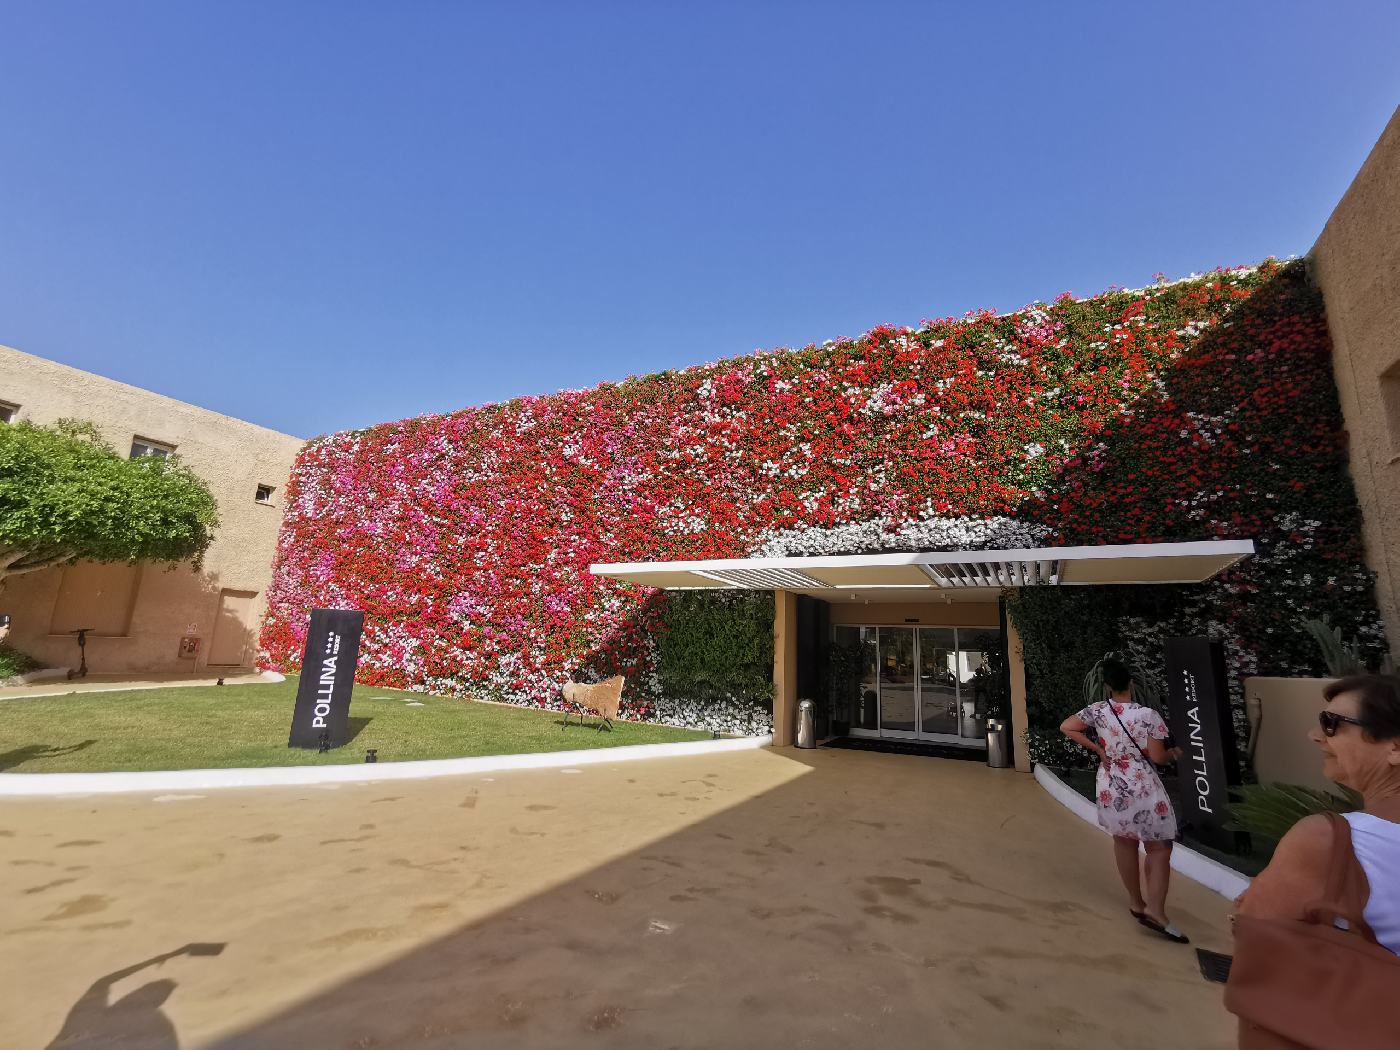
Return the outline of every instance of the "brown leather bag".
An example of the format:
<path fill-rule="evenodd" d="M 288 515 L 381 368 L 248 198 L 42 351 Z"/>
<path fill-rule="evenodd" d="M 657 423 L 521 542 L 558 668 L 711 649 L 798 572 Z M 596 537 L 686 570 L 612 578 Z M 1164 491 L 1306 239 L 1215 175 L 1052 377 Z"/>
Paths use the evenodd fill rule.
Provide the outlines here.
<path fill-rule="evenodd" d="M 1362 915 L 1371 890 L 1352 849 L 1350 824 L 1338 814 L 1328 814 L 1333 831 L 1333 850 L 1324 897 L 1307 905 L 1304 920 L 1267 919 L 1238 914 L 1235 925 L 1235 954 L 1225 992 L 1225 1007 L 1240 1018 L 1240 1050 L 1394 1050 L 1400 1046 L 1400 957 L 1380 946 Z M 1334 925 L 1337 918 L 1347 921 L 1347 931 Z"/>

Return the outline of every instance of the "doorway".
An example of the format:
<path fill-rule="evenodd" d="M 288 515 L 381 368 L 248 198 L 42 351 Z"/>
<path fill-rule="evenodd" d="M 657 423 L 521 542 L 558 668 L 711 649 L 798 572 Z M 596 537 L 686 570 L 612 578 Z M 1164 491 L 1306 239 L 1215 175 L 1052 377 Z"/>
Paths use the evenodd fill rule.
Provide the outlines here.
<path fill-rule="evenodd" d="M 256 592 L 238 591 L 225 589 L 220 592 L 219 605 L 207 660 L 208 666 L 237 666 L 245 664 L 254 637 Z"/>
<path fill-rule="evenodd" d="M 833 643 L 858 650 L 861 667 L 857 695 L 850 697 L 850 735 L 921 741 L 985 748 L 989 668 L 986 650 L 1000 642 L 1000 632 L 988 628 L 852 626 L 833 626 Z"/>

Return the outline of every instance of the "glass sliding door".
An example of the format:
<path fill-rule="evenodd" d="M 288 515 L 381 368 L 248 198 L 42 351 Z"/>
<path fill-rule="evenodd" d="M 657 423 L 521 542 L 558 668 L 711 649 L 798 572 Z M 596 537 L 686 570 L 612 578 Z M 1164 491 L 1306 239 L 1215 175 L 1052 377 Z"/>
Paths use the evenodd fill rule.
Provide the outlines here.
<path fill-rule="evenodd" d="M 918 679 L 915 660 L 916 640 L 914 628 L 889 627 L 878 630 L 880 731 L 882 736 L 915 736 L 918 728 L 918 705 L 917 701 Z"/>
<path fill-rule="evenodd" d="M 986 646 L 1000 645 L 1000 632 L 982 628 L 841 626 L 833 627 L 832 640 L 849 664 L 849 686 L 842 688 L 846 703 L 851 734 L 984 746 L 988 702 L 992 688 Z"/>
<path fill-rule="evenodd" d="M 959 735 L 958 716 L 958 681 L 955 671 L 958 653 L 955 628 L 918 628 L 919 654 L 919 672 L 920 735 L 955 736 Z"/>

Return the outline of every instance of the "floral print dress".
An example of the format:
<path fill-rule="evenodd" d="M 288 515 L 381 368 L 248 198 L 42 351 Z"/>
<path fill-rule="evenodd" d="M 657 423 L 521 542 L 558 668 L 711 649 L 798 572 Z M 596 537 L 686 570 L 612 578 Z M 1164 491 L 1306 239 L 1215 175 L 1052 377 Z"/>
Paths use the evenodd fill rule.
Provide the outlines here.
<path fill-rule="evenodd" d="M 1094 728 L 1107 753 L 1108 765 L 1099 764 L 1096 781 L 1099 824 L 1112 835 L 1145 841 L 1171 841 L 1177 837 L 1177 823 L 1171 803 L 1156 769 L 1143 754 L 1149 739 L 1166 740 L 1167 729 L 1160 715 L 1150 708 L 1138 704 L 1104 701 L 1090 705 L 1077 715 L 1087 725 Z"/>

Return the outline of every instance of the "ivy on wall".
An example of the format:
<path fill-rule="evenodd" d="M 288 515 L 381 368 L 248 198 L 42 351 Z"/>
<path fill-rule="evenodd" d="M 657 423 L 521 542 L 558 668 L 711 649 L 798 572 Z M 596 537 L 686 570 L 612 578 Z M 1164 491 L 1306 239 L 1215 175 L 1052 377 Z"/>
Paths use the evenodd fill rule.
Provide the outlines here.
<path fill-rule="evenodd" d="M 701 706 L 722 698 L 766 712 L 771 716 L 773 693 L 774 623 L 774 599 L 770 591 L 687 591 L 668 596 L 657 645 L 657 674 L 662 694 L 672 698 L 693 697 Z"/>

